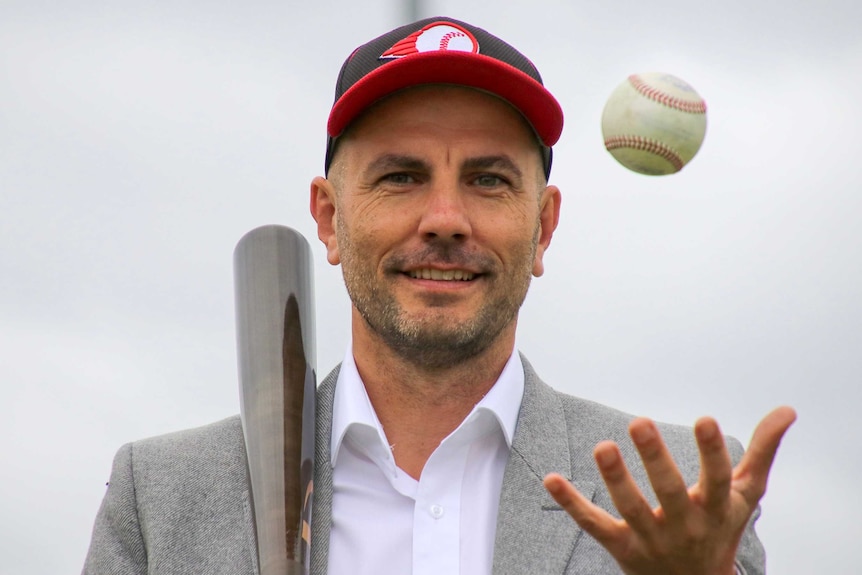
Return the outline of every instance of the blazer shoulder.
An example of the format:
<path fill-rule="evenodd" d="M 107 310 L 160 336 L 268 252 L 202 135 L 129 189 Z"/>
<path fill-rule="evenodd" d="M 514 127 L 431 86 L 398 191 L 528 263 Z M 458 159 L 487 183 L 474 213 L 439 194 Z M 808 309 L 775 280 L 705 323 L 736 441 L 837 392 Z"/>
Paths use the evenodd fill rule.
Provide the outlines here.
<path fill-rule="evenodd" d="M 241 421 L 238 414 L 219 421 L 198 427 L 182 430 L 138 440 L 130 445 L 136 456 L 198 458 L 202 457 L 211 458 L 222 458 L 227 455 L 235 455 L 237 450 L 242 447 L 244 440 Z"/>
<path fill-rule="evenodd" d="M 140 439 L 134 442 L 142 446 L 146 445 L 193 443 L 207 442 L 215 440 L 219 441 L 236 434 L 242 434 L 242 425 L 239 414 L 235 414 L 224 419 L 200 426 L 171 432 Z"/>
<path fill-rule="evenodd" d="M 210 573 L 252 573 L 254 562 L 254 538 L 246 478 L 247 469 L 242 428 L 239 417 L 234 416 L 212 424 L 131 442 L 121 447 L 115 457 L 109 485 L 96 519 L 84 573 Z"/>
<path fill-rule="evenodd" d="M 234 416 L 203 426 L 152 437 L 133 442 L 122 447 L 115 461 L 115 473 L 118 464 L 126 466 L 133 479 L 138 500 L 150 498 L 160 501 L 177 498 L 177 503 L 184 505 L 191 503 L 216 486 L 239 488 L 244 488 L 247 466 L 243 432 L 239 416 Z"/>
<path fill-rule="evenodd" d="M 589 400 L 568 395 L 559 391 L 555 391 L 570 423 L 578 419 L 580 430 L 584 425 L 596 433 L 597 440 L 606 439 L 629 441 L 628 424 L 638 416 Z M 663 439 L 670 449 L 678 455 L 697 460 L 699 455 L 692 425 L 654 421 Z M 739 440 L 731 436 L 724 437 L 733 462 L 739 461 L 744 450 Z"/>
<path fill-rule="evenodd" d="M 540 411 L 547 414 L 558 412 L 564 423 L 555 425 L 556 430 L 564 430 L 572 456 L 573 474 L 585 474 L 591 477 L 596 470 L 592 458 L 593 447 L 601 441 L 609 440 L 617 443 L 627 464 L 632 468 L 640 468 L 640 458 L 637 454 L 628 432 L 629 423 L 637 416 L 630 413 L 593 401 L 558 391 L 542 381 L 528 362 L 523 359 L 525 367 L 525 381 L 528 392 L 536 401 Z M 699 455 L 692 426 L 656 422 L 659 432 L 687 479 L 696 478 L 699 467 Z M 737 442 L 731 440 L 729 445 L 732 455 L 738 455 Z"/>

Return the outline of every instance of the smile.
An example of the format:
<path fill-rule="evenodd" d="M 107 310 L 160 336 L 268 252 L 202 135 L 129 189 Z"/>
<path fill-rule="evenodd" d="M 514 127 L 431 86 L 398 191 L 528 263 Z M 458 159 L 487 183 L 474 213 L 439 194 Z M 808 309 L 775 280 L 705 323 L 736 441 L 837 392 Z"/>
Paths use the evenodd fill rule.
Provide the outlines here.
<path fill-rule="evenodd" d="M 411 278 L 418 279 L 445 281 L 468 281 L 473 279 L 475 274 L 467 271 L 461 270 L 418 269 L 407 272 Z"/>

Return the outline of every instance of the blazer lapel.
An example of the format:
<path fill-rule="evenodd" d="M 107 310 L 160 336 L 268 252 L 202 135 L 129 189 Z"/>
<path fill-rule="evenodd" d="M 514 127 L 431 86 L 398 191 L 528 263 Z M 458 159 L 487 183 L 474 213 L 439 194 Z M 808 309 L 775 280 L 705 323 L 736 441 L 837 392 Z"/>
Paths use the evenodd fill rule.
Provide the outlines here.
<path fill-rule="evenodd" d="M 328 555 L 331 523 L 333 481 L 331 459 L 331 433 L 335 386 L 340 368 L 340 364 L 326 377 L 317 389 L 314 488 L 312 507 L 311 564 L 311 575 L 327 575 L 328 567 L 327 559 Z"/>
<path fill-rule="evenodd" d="M 542 484 L 543 477 L 552 471 L 560 473 L 571 481 L 572 464 L 569 445 L 569 432 L 562 407 L 555 391 L 540 380 L 526 359 L 522 356 L 525 372 L 525 390 L 509 460 L 504 474 L 495 539 L 493 575 L 521 575 L 525 573 L 563 574 L 582 532 L 575 522 L 549 495 Z M 585 497 L 592 498 L 596 487 L 593 483 L 576 481 L 575 485 Z"/>

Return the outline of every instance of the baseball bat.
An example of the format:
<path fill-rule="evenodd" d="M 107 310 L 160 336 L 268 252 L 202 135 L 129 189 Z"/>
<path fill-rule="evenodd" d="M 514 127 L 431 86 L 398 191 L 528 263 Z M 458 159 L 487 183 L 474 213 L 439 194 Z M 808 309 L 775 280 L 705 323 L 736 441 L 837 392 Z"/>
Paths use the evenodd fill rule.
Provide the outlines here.
<path fill-rule="evenodd" d="M 260 575 L 307 575 L 310 571 L 310 530 L 314 464 L 316 371 L 312 263 L 309 244 L 301 234 L 287 227 L 271 225 L 254 229 L 240 239 L 234 252 L 234 268 L 237 340 L 241 417 L 246 449 Z"/>

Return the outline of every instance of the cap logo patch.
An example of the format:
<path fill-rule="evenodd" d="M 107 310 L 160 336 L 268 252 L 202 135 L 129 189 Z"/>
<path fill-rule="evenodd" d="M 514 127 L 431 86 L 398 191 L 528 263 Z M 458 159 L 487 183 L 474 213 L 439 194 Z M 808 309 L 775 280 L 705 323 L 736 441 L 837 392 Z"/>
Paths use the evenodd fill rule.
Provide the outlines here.
<path fill-rule="evenodd" d="M 479 46 L 477 40 L 470 32 L 459 26 L 446 22 L 437 22 L 424 27 L 398 42 L 381 55 L 379 59 L 401 58 L 416 53 L 438 51 L 455 51 L 479 53 Z"/>

